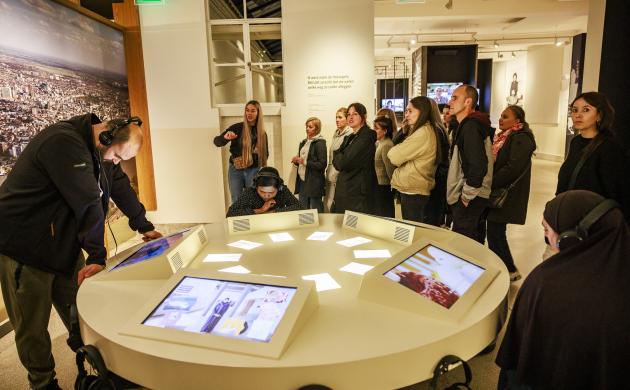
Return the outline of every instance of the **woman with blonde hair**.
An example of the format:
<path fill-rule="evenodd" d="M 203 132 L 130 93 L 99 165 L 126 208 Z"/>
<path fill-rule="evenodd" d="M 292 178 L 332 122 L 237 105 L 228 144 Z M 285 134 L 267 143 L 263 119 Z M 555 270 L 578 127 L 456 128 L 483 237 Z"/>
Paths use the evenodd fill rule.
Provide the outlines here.
<path fill-rule="evenodd" d="M 317 209 L 321 214 L 324 210 L 324 205 L 322 199 L 325 193 L 325 178 L 324 174 L 327 164 L 326 141 L 321 135 L 321 120 L 315 117 L 309 117 L 305 123 L 305 129 L 307 137 L 300 142 L 297 155 L 292 158 L 291 163 L 298 167 L 298 174 L 296 178 L 295 189 L 295 193 L 299 195 L 299 201 L 303 209 Z"/>
<path fill-rule="evenodd" d="M 324 205 L 325 212 L 331 212 L 331 208 L 333 203 L 337 179 L 339 173 L 332 164 L 333 157 L 333 153 L 339 149 L 346 137 L 353 133 L 352 129 L 348 126 L 347 119 L 347 107 L 340 107 L 336 113 L 336 127 L 331 143 L 327 160 L 328 164 L 325 175 L 326 179 Z"/>
<path fill-rule="evenodd" d="M 255 100 L 250 100 L 245 106 L 243 121 L 232 125 L 220 134 L 214 138 L 214 144 L 218 147 L 222 147 L 230 143 L 230 155 L 228 173 L 231 201 L 234 203 L 245 187 L 251 187 L 253 183 L 253 179 L 259 168 L 267 165 L 268 151 L 268 141 L 264 126 L 262 109 L 259 102 Z"/>

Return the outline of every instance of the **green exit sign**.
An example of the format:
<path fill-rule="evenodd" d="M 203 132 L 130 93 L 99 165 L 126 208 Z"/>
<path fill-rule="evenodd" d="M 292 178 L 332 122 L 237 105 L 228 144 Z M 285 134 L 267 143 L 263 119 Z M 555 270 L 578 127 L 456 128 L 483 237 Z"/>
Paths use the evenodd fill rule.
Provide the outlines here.
<path fill-rule="evenodd" d="M 134 0 L 135 5 L 149 5 L 164 4 L 164 1 L 166 0 Z"/>

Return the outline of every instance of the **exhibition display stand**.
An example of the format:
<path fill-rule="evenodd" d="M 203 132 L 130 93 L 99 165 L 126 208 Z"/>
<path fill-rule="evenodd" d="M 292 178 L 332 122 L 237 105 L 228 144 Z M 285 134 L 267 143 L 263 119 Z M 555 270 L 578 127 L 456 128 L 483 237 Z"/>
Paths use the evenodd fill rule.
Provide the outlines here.
<path fill-rule="evenodd" d="M 450 354 L 469 360 L 494 341 L 507 313 L 508 271 L 489 249 L 461 235 L 442 229 L 350 213 L 345 215 L 319 214 L 315 219 L 284 213 L 194 227 L 159 249 L 159 254 L 124 266 L 117 266 L 140 248 L 132 248 L 109 261 L 107 270 L 85 281 L 76 297 L 84 342 L 98 347 L 110 371 L 150 389 L 295 389 L 314 382 L 336 389 L 370 389 L 401 388 L 430 378 L 439 359 Z M 297 221 L 272 224 L 268 221 L 288 218 Z M 405 282 L 409 274 L 417 276 L 414 283 Z M 417 285 L 419 279 L 426 288 L 423 295 Z M 431 285 L 436 293 L 426 293 Z"/>

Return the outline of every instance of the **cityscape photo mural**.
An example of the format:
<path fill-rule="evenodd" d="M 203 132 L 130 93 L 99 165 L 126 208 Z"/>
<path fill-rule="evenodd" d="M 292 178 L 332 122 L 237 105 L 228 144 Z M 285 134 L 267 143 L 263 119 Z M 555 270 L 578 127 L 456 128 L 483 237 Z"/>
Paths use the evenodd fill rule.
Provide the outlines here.
<path fill-rule="evenodd" d="M 78 12 L 49 0 L 0 0 L 0 183 L 10 171 L 17 158 L 32 138 L 47 125 L 77 115 L 93 112 L 103 120 L 129 116 L 129 101 L 123 35 L 121 31 L 100 23 Z"/>

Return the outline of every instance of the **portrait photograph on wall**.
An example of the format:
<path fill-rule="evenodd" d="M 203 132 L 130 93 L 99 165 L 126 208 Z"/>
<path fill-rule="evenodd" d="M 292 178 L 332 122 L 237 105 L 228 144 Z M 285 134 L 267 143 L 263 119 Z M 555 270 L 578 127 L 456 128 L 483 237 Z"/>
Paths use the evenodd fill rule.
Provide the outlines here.
<path fill-rule="evenodd" d="M 49 0 L 0 0 L 0 183 L 10 171 L 18 157 L 32 138 L 47 125 L 78 115 L 90 112 L 95 113 L 102 121 L 130 116 L 123 32 L 99 22 L 70 8 Z"/>
<path fill-rule="evenodd" d="M 517 58 L 506 63 L 506 84 L 508 87 L 508 91 L 506 91 L 506 106 L 513 105 L 523 106 L 523 104 L 525 93 L 526 80 L 525 79 L 527 70 L 526 57 L 517 57 Z"/>

